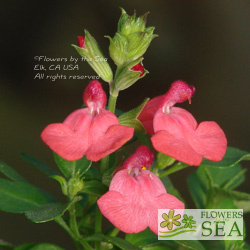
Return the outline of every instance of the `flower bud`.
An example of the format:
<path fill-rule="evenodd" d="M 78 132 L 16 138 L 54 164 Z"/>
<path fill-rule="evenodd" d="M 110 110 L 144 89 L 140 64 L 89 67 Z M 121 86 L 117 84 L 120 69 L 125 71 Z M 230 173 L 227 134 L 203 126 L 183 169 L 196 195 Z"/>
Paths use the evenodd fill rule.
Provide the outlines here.
<path fill-rule="evenodd" d="M 72 45 L 83 58 L 85 58 L 81 60 L 86 60 L 89 64 L 101 78 L 105 81 L 110 83 L 112 81 L 113 77 L 112 71 L 108 63 L 106 57 L 105 59 L 99 47 L 97 42 L 91 34 L 86 30 L 85 31 L 85 37 L 81 36 L 78 36 L 78 46 L 74 45 Z"/>
<path fill-rule="evenodd" d="M 135 11 L 133 16 L 129 16 L 124 9 L 121 8 L 122 14 L 119 20 L 118 25 L 118 32 L 120 32 L 125 35 L 130 35 L 128 34 L 139 32 L 143 32 L 145 28 L 146 20 L 146 18 L 149 13 L 150 12 L 145 13 L 144 15 L 140 17 L 136 17 L 136 15 Z"/>
<path fill-rule="evenodd" d="M 83 181 L 78 178 L 71 178 L 68 182 L 68 193 L 69 197 L 73 198 L 74 196 L 82 190 L 84 185 Z"/>
<path fill-rule="evenodd" d="M 115 80 L 114 85 L 115 89 L 119 91 L 129 88 L 132 85 L 138 80 L 146 75 L 149 72 L 143 67 L 142 62 L 143 58 L 140 58 L 127 65 L 128 66 L 124 67 L 120 74 L 119 74 Z"/>
<path fill-rule="evenodd" d="M 122 9 L 122 14 L 119 21 L 118 26 L 118 31 L 113 38 L 108 37 L 110 40 L 110 45 L 109 49 L 111 58 L 112 58 L 117 66 L 121 66 L 129 63 L 141 57 L 145 53 L 153 38 L 157 36 L 153 34 L 154 28 L 155 27 L 151 27 L 145 28 L 147 12 L 145 15 L 138 17 L 136 15 L 130 16 L 126 13 L 124 9 Z"/>

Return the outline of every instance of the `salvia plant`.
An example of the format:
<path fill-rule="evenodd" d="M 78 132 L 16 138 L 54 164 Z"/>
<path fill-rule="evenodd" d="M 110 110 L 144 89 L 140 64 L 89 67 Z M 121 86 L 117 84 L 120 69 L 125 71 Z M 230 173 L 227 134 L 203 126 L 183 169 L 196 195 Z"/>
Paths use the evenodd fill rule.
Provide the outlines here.
<path fill-rule="evenodd" d="M 0 162 L 0 171 L 5 178 L 0 178 L 0 210 L 12 213 L 24 213 L 27 218 L 35 223 L 43 223 L 53 221 L 63 228 L 71 237 L 77 249 L 97 250 L 102 249 L 144 250 L 179 249 L 248 249 L 247 244 L 243 241 L 218 241 L 211 245 L 206 242 L 177 240 L 157 241 L 157 211 L 162 208 L 175 209 L 187 207 L 180 193 L 173 187 L 169 175 L 188 167 L 197 169 L 187 179 L 188 187 L 196 208 L 243 208 L 245 213 L 250 211 L 250 194 L 234 190 L 244 181 L 246 170 L 239 165 L 241 161 L 250 159 L 249 153 L 227 146 L 227 140 L 223 131 L 215 121 L 205 121 L 198 124 L 192 114 L 174 104 L 190 101 L 196 88 L 180 80 L 174 81 L 166 93 L 152 99 L 146 98 L 138 107 L 126 112 L 115 109 L 119 92 L 129 88 L 148 73 L 143 64 L 143 57 L 153 39 L 158 36 L 154 33 L 154 27 L 146 27 L 146 14 L 137 18 L 136 14 L 130 16 L 122 9 L 117 31 L 113 37 L 106 36 L 110 40 L 109 53 L 117 68 L 114 74 L 93 36 L 86 29 L 84 36 L 78 36 L 78 45 L 72 45 L 85 60 L 109 87 L 109 99 L 100 82 L 96 80 L 89 82 L 83 93 L 84 108 L 75 109 L 62 123 L 51 123 L 41 133 L 41 140 L 51 149 L 60 173 L 29 154 L 21 154 L 23 159 L 57 182 L 66 198 L 64 203 L 60 203 L 50 194 L 30 184 L 19 174 L 7 164 Z M 45 243 L 28 243 L 17 247 L 1 239 L 0 246 L 4 249 L 64 249 L 53 244 Z M 133 143 L 142 144 L 129 156 L 127 149 Z M 110 225 L 101 225 L 104 217 L 109 221 Z"/>

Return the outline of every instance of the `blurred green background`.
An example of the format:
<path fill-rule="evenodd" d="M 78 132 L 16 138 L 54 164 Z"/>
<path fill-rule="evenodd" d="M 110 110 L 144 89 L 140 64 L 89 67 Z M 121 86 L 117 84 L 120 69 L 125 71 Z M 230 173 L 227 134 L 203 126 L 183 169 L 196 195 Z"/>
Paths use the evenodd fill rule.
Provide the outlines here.
<path fill-rule="evenodd" d="M 154 40 L 145 56 L 144 66 L 150 73 L 129 89 L 122 92 L 118 100 L 118 108 L 126 111 L 141 103 L 144 97 L 152 97 L 165 93 L 174 80 L 181 79 L 196 87 L 196 92 L 192 100 L 192 105 L 185 104 L 181 105 L 192 113 L 199 122 L 206 120 L 214 120 L 223 128 L 227 136 L 229 145 L 250 152 L 249 113 L 250 106 L 249 95 L 249 26 L 250 0 L 211 0 L 207 1 L 191 0 L 124 1 L 119 0 L 79 1 L 35 1 L 27 0 L 25 1 L 4 1 L 1 5 L 1 37 L 0 41 L 1 53 L 0 67 L 1 71 L 0 80 L 0 130 L 0 159 L 8 164 L 27 177 L 29 181 L 63 199 L 59 187 L 55 181 L 48 179 L 30 166 L 19 157 L 19 152 L 29 153 L 46 162 L 55 168 L 51 152 L 40 139 L 40 134 L 44 127 L 50 123 L 63 121 L 68 114 L 82 105 L 82 93 L 89 80 L 38 80 L 33 77 L 39 72 L 34 70 L 36 63 L 34 56 L 60 57 L 64 58 L 79 57 L 71 44 L 77 44 L 77 36 L 82 35 L 85 27 L 97 39 L 106 57 L 108 57 L 108 40 L 103 35 L 113 36 L 116 31 L 120 11 L 119 7 L 123 7 L 131 15 L 135 9 L 140 16 L 149 10 L 148 26 L 154 26 L 159 37 Z M 0 211 L 0 238 L 16 244 L 28 242 L 46 242 L 55 243 L 67 249 L 72 249 L 71 239 L 55 223 L 35 224 L 31 223 L 22 215 L 12 215 Z M 171 177 L 175 185 L 192 206 L 191 198 L 187 192 L 186 176 L 194 171 L 195 167 L 182 170 L 181 175 Z M 46 71 L 46 74 L 83 75 L 96 75 L 87 63 L 82 62 L 79 65 L 80 71 Z M 249 184 L 250 176 L 248 171 L 248 178 L 240 190 L 250 192 Z M 250 216 L 246 215 L 248 231 L 250 231 Z M 102 83 L 106 90 L 108 84 Z M 110 58 L 109 63 L 115 68 Z"/>

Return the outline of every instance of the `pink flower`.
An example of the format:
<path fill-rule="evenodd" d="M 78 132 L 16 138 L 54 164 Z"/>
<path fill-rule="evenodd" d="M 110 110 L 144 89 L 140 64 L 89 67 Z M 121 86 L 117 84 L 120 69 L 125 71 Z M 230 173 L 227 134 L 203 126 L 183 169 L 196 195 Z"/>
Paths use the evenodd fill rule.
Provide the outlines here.
<path fill-rule="evenodd" d="M 132 138 L 134 129 L 130 127 L 120 125 L 116 116 L 111 112 L 104 109 L 106 102 L 106 95 L 102 88 L 101 84 L 97 81 L 94 80 L 89 83 L 84 92 L 83 98 L 87 108 L 79 109 L 73 112 L 65 119 L 63 123 L 56 123 L 48 125 L 43 131 L 41 135 L 42 140 L 55 152 L 67 160 L 71 161 L 81 159 L 85 154 L 88 160 L 97 161 L 116 150 Z"/>
<path fill-rule="evenodd" d="M 213 161 L 221 161 L 226 151 L 227 144 L 227 140 L 223 131 L 216 122 L 208 121 L 203 122 L 198 125 L 194 117 L 187 111 L 181 108 L 173 107 L 176 103 L 180 103 L 186 100 L 191 101 L 191 98 L 195 90 L 193 86 L 189 86 L 185 82 L 179 81 L 175 81 L 171 86 L 168 92 L 163 96 L 157 97 L 151 100 L 146 106 L 139 117 L 149 133 L 156 133 L 152 136 L 151 140 L 155 149 L 178 160 L 188 164 L 198 166 L 201 162 L 203 157 Z"/>
<path fill-rule="evenodd" d="M 165 187 L 156 175 L 149 171 L 150 166 L 154 159 L 153 153 L 145 146 L 140 146 L 133 155 L 130 156 L 121 166 L 112 179 L 108 192 L 101 197 L 97 202 L 101 212 L 115 227 L 126 233 L 137 233 L 144 230 L 148 227 L 157 235 L 158 230 L 158 209 L 184 209 L 184 204 L 175 197 L 167 193 Z"/>

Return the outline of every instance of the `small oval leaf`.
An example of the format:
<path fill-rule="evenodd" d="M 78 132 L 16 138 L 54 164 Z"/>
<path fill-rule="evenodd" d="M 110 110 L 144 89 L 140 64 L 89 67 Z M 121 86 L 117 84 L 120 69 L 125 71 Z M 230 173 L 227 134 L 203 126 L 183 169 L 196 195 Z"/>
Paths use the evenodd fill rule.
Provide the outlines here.
<path fill-rule="evenodd" d="M 30 184 L 22 182 L 16 182 L 10 181 L 0 178 L 0 209 L 7 212 L 18 213 L 22 213 L 36 208 L 37 207 L 50 203 L 55 200 L 43 191 L 36 187 Z"/>
<path fill-rule="evenodd" d="M 47 204 L 34 209 L 26 212 L 25 214 L 27 218 L 36 223 L 41 223 L 53 220 L 54 219 L 59 216 L 63 215 L 64 213 L 67 209 L 68 205 L 67 204 L 53 203 L 49 203 L 51 204 Z"/>

